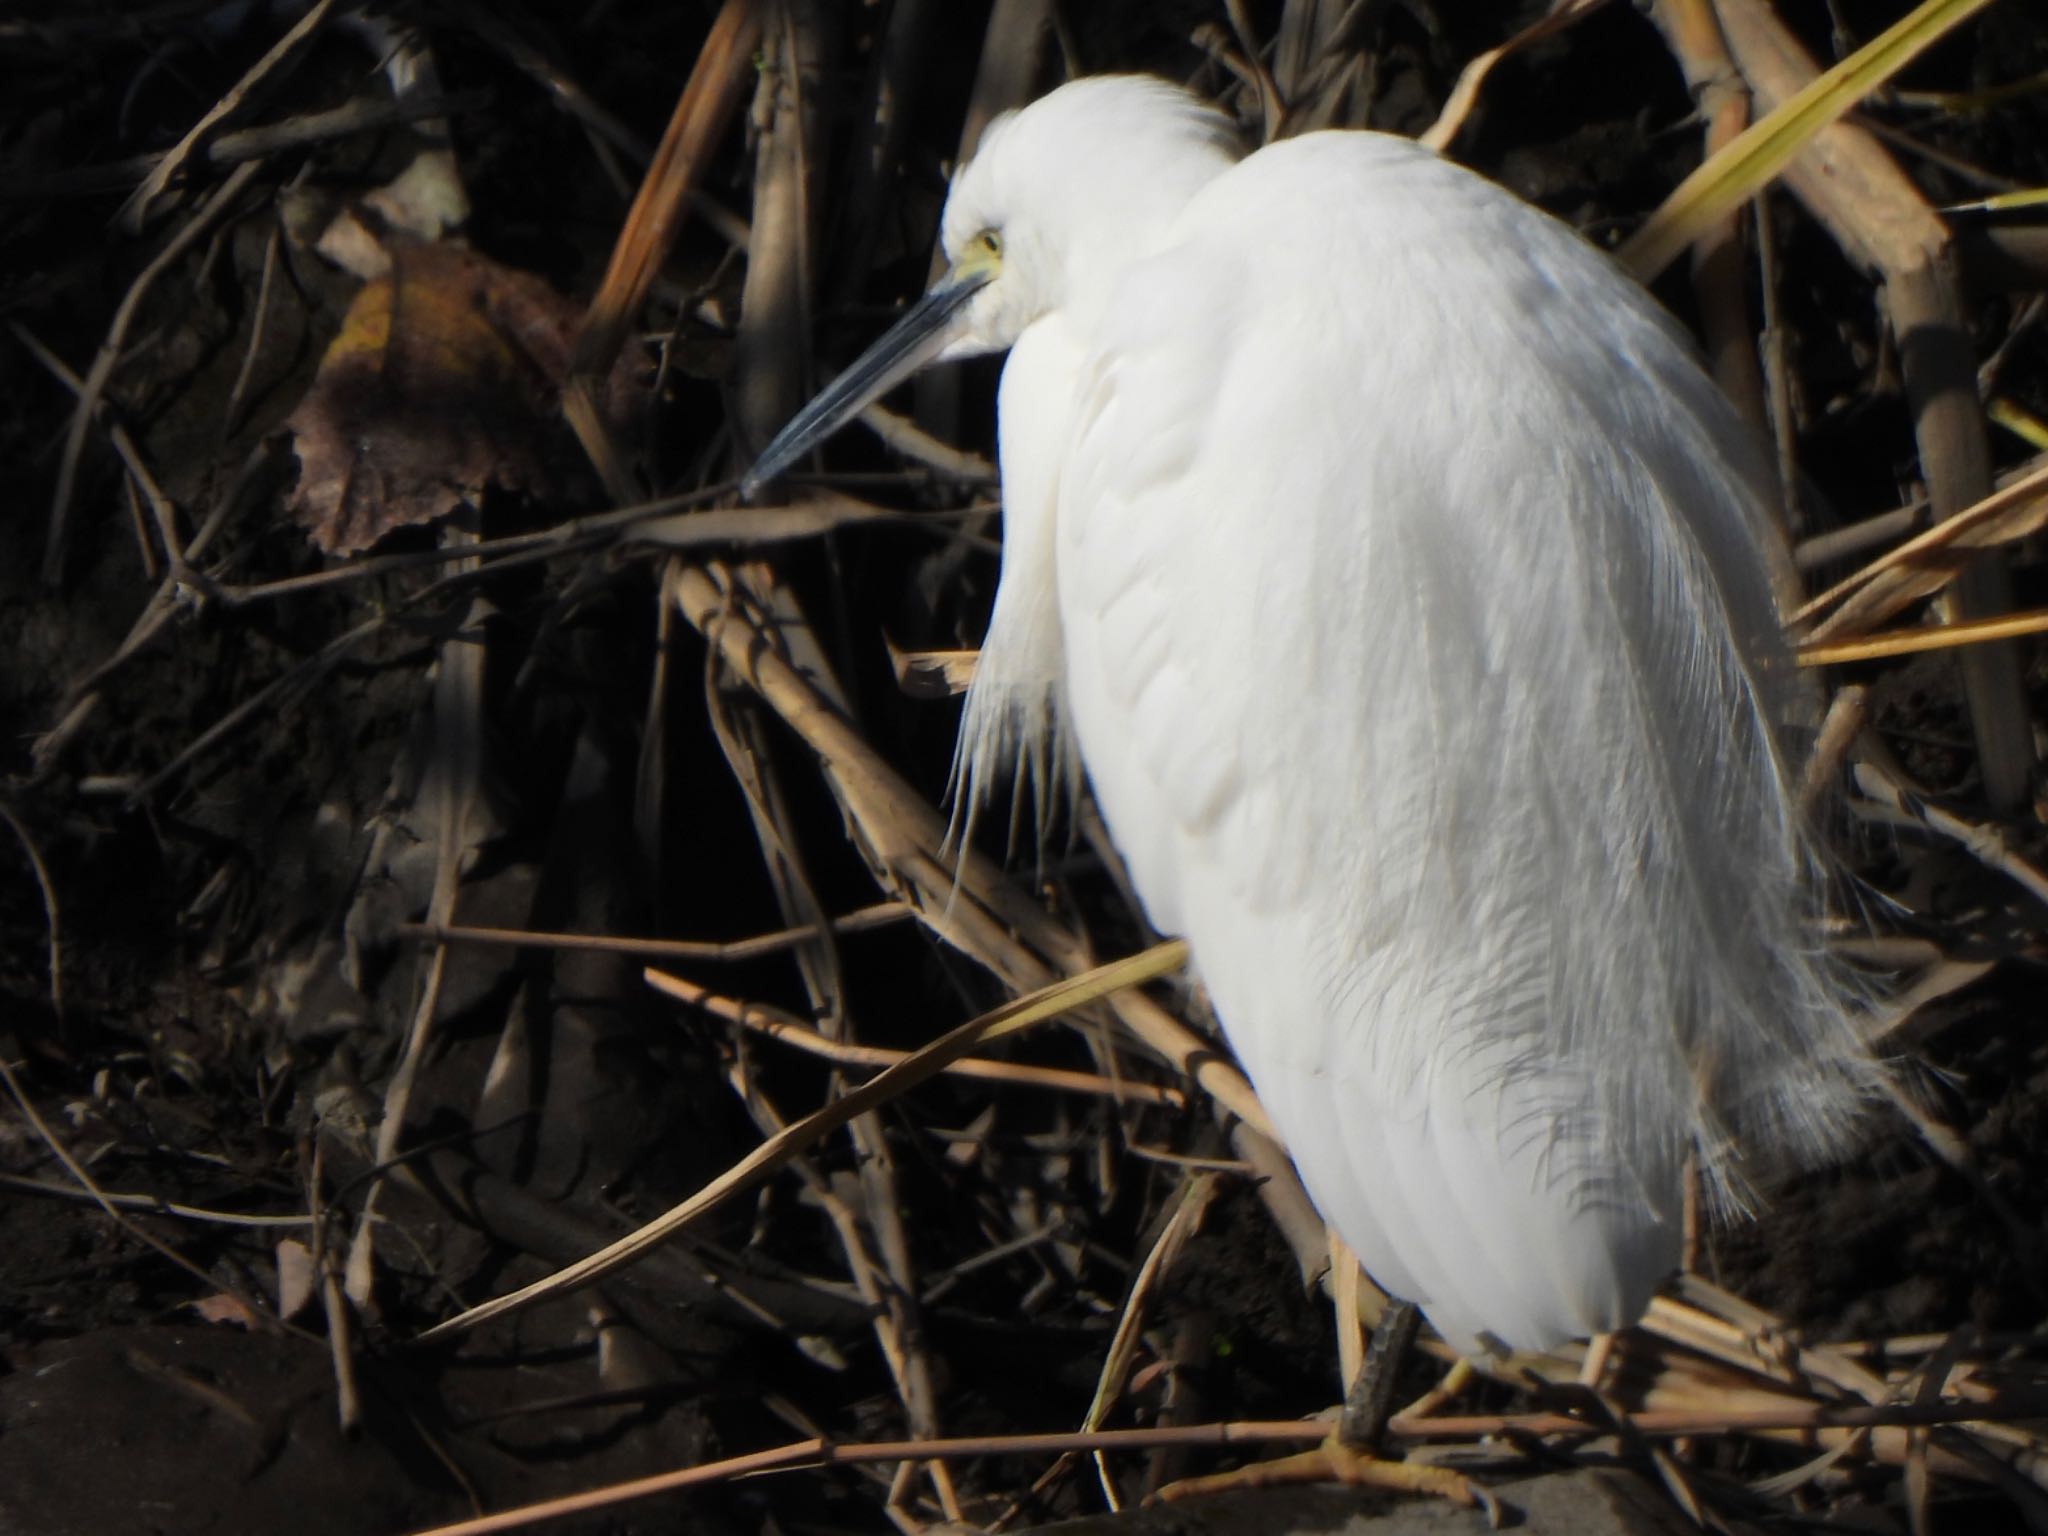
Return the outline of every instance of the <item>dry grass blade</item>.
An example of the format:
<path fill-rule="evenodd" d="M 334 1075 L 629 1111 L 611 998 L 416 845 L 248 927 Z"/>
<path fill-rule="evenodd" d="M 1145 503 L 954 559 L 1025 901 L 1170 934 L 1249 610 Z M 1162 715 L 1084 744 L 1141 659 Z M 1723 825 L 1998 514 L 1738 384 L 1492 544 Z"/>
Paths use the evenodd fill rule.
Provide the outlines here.
<path fill-rule="evenodd" d="M 62 1199 L 76 1201 L 207 1224 L 235 1227 L 301 1229 L 314 1225 L 319 1218 L 311 1214 L 272 1215 L 239 1213 L 192 1206 L 148 1194 L 109 1191 L 10 1174 L 0 1174 L 0 1187 Z"/>
<path fill-rule="evenodd" d="M 2048 425 L 2018 402 L 2003 396 L 1992 398 L 1986 405 L 1986 413 L 1989 420 L 2016 436 L 2036 450 L 2048 450 Z"/>
<path fill-rule="evenodd" d="M 785 951 L 814 936 L 815 927 L 790 928 L 745 939 L 726 941 L 661 940 L 537 930 L 492 928 L 458 924 L 405 923 L 398 926 L 399 934 L 441 942 L 600 952 L 650 958 L 728 963 L 750 960 Z M 906 920 L 913 914 L 899 902 L 881 902 L 830 920 L 831 931 L 840 934 L 860 932 Z"/>
<path fill-rule="evenodd" d="M 888 649 L 892 668 L 898 685 L 908 697 L 930 700 L 942 699 L 964 694 L 972 684 L 979 657 L 979 650 L 904 651 L 889 642 Z"/>
<path fill-rule="evenodd" d="M 631 478 L 613 444 L 599 397 L 599 382 L 609 370 L 674 243 L 693 190 L 700 184 L 721 135 L 736 113 L 753 73 L 754 54 L 760 38 L 762 0 L 726 0 L 701 50 L 614 247 L 606 273 L 588 309 L 561 400 L 564 415 L 612 495 L 622 503 L 635 497 Z"/>
<path fill-rule="evenodd" d="M 2048 632 L 2048 609 L 2036 609 L 1995 618 L 1965 621 L 1926 628 L 1892 631 L 1844 641 L 1812 642 L 1799 647 L 1798 664 L 1809 667 L 1834 665 L 1985 644 Z"/>
<path fill-rule="evenodd" d="M 581 375 L 600 376 L 611 364 L 673 244 L 688 201 L 686 193 L 700 181 L 718 137 L 735 111 L 752 73 L 752 57 L 760 36 L 759 5 L 753 0 L 726 0 L 703 46 L 627 218 L 598 291 L 593 297 L 578 344 L 574 371 Z"/>
<path fill-rule="evenodd" d="M 886 1239 L 870 1219 L 872 1199 L 864 1199 L 860 1215 L 809 1158 L 796 1155 L 788 1163 L 833 1228 L 841 1246 L 847 1270 L 868 1313 L 870 1328 L 913 1436 L 924 1438 L 935 1435 L 936 1393 L 903 1278 L 886 1254 Z M 759 1128 L 772 1139 L 784 1133 L 789 1126 L 753 1079 L 743 1055 L 728 1071 L 728 1081 Z M 888 1508 L 899 1507 L 907 1462 L 894 1480 Z M 950 1480 L 934 1480 L 944 1490 L 950 1490 Z M 856 1140 L 856 1155 L 867 1150 Z M 948 1513 L 957 1519 L 957 1505 Z"/>
<path fill-rule="evenodd" d="M 1092 1450 L 1146 1450 L 1169 1446 L 1194 1446 L 1223 1449 L 1313 1442 L 1328 1433 L 1322 1425 L 1253 1422 L 1149 1429 L 986 1436 L 940 1441 L 918 1440 L 848 1444 L 814 1438 L 479 1518 L 415 1532 L 411 1536 L 485 1536 L 680 1489 L 724 1482 L 772 1471 L 907 1460 L 1088 1452 Z"/>
<path fill-rule="evenodd" d="M 1936 521 L 1959 514 L 1992 493 L 1991 454 L 1981 401 L 1968 301 L 1950 233 L 1924 194 L 1872 135 L 1847 120 L 1823 126 L 1783 169 L 1784 184 L 1854 265 L 1880 277 L 1883 313 L 1895 340 L 1922 473 Z M 2029 707 L 2015 645 L 1996 643 L 1966 648 L 1958 657 L 1986 797 L 1999 812 L 2016 812 L 2028 801 L 2035 758 Z M 1718 0 L 1717 7 L 1729 51 L 1760 103 L 1784 105 L 1806 95 L 1824 76 L 1765 0 Z M 2007 613 L 2015 606 L 2006 569 L 1993 555 L 1972 560 L 1941 596 L 1944 620 L 1976 619 Z"/>
<path fill-rule="evenodd" d="M 1960 566 L 1959 555 L 2023 540 L 2048 523 L 2048 463 L 1882 555 L 1809 601 L 1793 616 L 1795 623 L 1810 620 L 1832 608 L 1836 610 L 1813 628 L 1811 640 L 1835 639 L 1888 618 L 1918 599 L 1933 594 L 1953 580 Z"/>
<path fill-rule="evenodd" d="M 763 697 L 821 759 L 821 766 L 858 827 L 863 853 L 889 892 L 907 901 L 931 932 L 977 960 L 1020 991 L 1041 986 L 1062 970 L 1085 970 L 1081 942 L 971 850 L 947 855 L 948 829 L 944 818 L 880 757 L 840 711 L 782 654 L 774 636 L 738 604 L 731 576 L 722 566 L 675 568 L 668 592 L 690 623 L 715 642 L 726 663 Z M 1128 1029 L 1162 1058 L 1190 1077 L 1233 1115 L 1270 1139 L 1271 1125 L 1243 1074 L 1206 1040 L 1143 996 L 1127 993 L 1110 1003 Z M 1283 1157 L 1271 1183 L 1290 1182 Z M 1322 1253 L 1322 1227 L 1314 1223 L 1314 1248 Z"/>
<path fill-rule="evenodd" d="M 1992 0 L 1926 0 L 1914 11 L 1771 111 L 1684 180 L 1619 251 L 1619 260 L 1645 282 L 1656 277 L 1708 227 L 1760 189 L 1803 150 L 1817 132 L 1831 124 L 1950 31 L 1990 4 Z"/>
<path fill-rule="evenodd" d="M 487 1536 L 659 1494 L 775 1471 L 889 1461 L 1139 1451 L 1179 1446 L 1223 1450 L 1317 1443 L 1328 1435 L 1327 1424 L 1304 1421 L 1250 1421 L 1142 1429 L 983 1436 L 934 1441 L 837 1443 L 818 1437 L 479 1518 L 417 1531 L 412 1536 Z M 1740 1430 L 1809 1433 L 1822 1428 L 1947 1425 L 2040 1412 L 2048 1406 L 2036 1396 L 2006 1404 L 1911 1403 L 1874 1406 L 1804 1405 L 1725 1412 L 1691 1409 L 1631 1415 L 1628 1428 L 1643 1436 L 1668 1439 Z M 1410 1440 L 1455 1441 L 1496 1437 L 1529 1440 L 1552 1436 L 1583 1437 L 1602 1433 L 1606 1427 L 1562 1412 L 1399 1418 L 1387 1425 L 1388 1434 Z"/>
<path fill-rule="evenodd" d="M 808 1027 L 801 1020 L 763 1004 L 724 997 L 683 978 L 651 969 L 644 974 L 647 984 L 687 1005 L 708 1011 L 735 1025 L 823 1059 L 844 1065 L 887 1069 L 907 1059 L 913 1053 L 834 1040 Z M 1179 1090 L 1149 1083 L 1115 1079 L 1090 1073 L 969 1057 L 951 1063 L 945 1070 L 947 1075 L 1180 1108 L 1185 1107 L 1186 1097 Z"/>
<path fill-rule="evenodd" d="M 795 505 L 759 508 L 715 508 L 655 518 L 635 525 L 628 536 L 632 542 L 682 551 L 716 544 L 750 546 L 817 537 L 833 530 L 871 523 L 906 521 L 905 514 L 824 491 L 809 495 Z"/>
<path fill-rule="evenodd" d="M 1494 67 L 1515 53 L 1559 33 L 1605 5 L 1608 0 L 1558 0 L 1551 12 L 1498 46 L 1474 57 L 1466 64 L 1436 120 L 1429 129 L 1418 136 L 1418 142 L 1441 153 L 1449 147 L 1477 104 L 1479 93 Z"/>
<path fill-rule="evenodd" d="M 1973 201 L 1949 205 L 1942 210 L 1947 213 L 2002 213 L 2048 206 L 2048 188 L 2033 188 L 2004 193 Z"/>
<path fill-rule="evenodd" d="M 720 1204 L 768 1178 L 788 1160 L 861 1114 L 888 1102 L 984 1043 L 1029 1027 L 1119 991 L 1167 975 L 1187 963 L 1186 945 L 1171 941 L 1027 995 L 953 1029 L 909 1057 L 770 1139 L 703 1190 L 605 1249 L 538 1282 L 448 1319 L 419 1336 L 422 1343 L 450 1337 L 553 1296 L 578 1289 L 629 1263 Z"/>
<path fill-rule="evenodd" d="M 1187 1179 L 1174 1210 L 1132 1280 L 1117 1327 L 1105 1352 L 1094 1395 L 1081 1425 L 1085 1432 L 1098 1429 L 1113 1409 L 1124 1386 L 1139 1345 L 1145 1311 L 1155 1285 L 1170 1272 L 1198 1228 L 1217 1190 L 1217 1175 L 1202 1172 Z M 1100 1485 L 1110 1510 L 1122 1508 L 1104 1452 L 1096 1451 L 1094 1458 Z"/>
<path fill-rule="evenodd" d="M 1922 1008 L 1974 984 L 1993 972 L 1995 961 L 1966 961 L 1942 958 L 1925 967 L 1902 992 L 1890 999 L 1886 1007 L 1867 1021 L 1863 1032 L 1874 1050 L 1904 1052 L 1916 1043 L 1913 1037 L 1920 1032 L 1912 1028 Z"/>

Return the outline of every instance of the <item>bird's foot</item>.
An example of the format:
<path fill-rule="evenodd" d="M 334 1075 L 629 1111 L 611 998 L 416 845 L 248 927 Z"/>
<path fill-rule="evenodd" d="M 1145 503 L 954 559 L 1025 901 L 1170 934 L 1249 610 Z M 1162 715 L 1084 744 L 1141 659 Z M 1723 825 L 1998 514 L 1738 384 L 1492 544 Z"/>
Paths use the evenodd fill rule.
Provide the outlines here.
<path fill-rule="evenodd" d="M 1415 1462 L 1388 1460 L 1345 1445 L 1334 1435 L 1316 1449 L 1243 1467 L 1234 1471 L 1183 1479 L 1160 1489 L 1152 1498 L 1167 1503 L 1220 1492 L 1294 1484 L 1333 1482 L 1400 1493 L 1439 1497 L 1466 1508 L 1486 1507 L 1491 1501 L 1464 1476 L 1450 1468 Z"/>
<path fill-rule="evenodd" d="M 1451 1468 L 1422 1462 L 1386 1459 L 1377 1454 L 1377 1445 L 1391 1414 L 1399 1364 L 1419 1328 L 1419 1311 L 1410 1303 L 1392 1298 L 1376 1326 L 1356 1380 L 1350 1386 L 1337 1428 L 1318 1448 L 1227 1472 L 1179 1480 L 1158 1490 L 1149 1501 L 1171 1502 L 1214 1493 L 1283 1485 L 1332 1482 L 1398 1493 L 1438 1497 L 1465 1508 L 1484 1508 L 1493 1527 L 1501 1525 L 1501 1509 L 1491 1495 Z M 1471 1372 L 1468 1366 L 1462 1376 L 1455 1368 L 1436 1391 L 1447 1396 L 1461 1389 Z"/>

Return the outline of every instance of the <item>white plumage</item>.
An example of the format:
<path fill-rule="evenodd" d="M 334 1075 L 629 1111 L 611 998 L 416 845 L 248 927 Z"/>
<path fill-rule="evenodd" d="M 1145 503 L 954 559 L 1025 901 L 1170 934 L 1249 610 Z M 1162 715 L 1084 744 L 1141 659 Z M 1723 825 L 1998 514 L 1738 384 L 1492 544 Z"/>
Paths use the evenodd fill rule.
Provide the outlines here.
<path fill-rule="evenodd" d="M 1115 76 L 1074 83 L 991 127 L 944 215 L 950 278 L 771 446 L 755 475 L 770 474 L 871 395 L 931 356 L 1010 348 L 999 399 L 1005 564 L 960 743 L 968 795 L 982 795 L 1020 757 L 1042 779 L 1080 760 L 1153 924 L 1187 938 L 1220 1020 L 1317 1202 L 1383 1287 L 1415 1301 L 1456 1346 L 1536 1348 L 1632 1322 L 1677 1261 L 1683 1166 L 1692 1151 L 1723 1200 L 1739 1201 L 1748 1169 L 1817 1160 L 1840 1147 L 1868 1078 L 1838 978 L 1816 946 L 1817 872 L 1790 791 L 1809 700 L 1779 634 L 1766 578 L 1767 479 L 1741 424 L 1652 301 L 1567 228 L 1408 141 L 1360 132 L 1317 133 L 1240 156 L 1226 123 L 1174 86 Z"/>

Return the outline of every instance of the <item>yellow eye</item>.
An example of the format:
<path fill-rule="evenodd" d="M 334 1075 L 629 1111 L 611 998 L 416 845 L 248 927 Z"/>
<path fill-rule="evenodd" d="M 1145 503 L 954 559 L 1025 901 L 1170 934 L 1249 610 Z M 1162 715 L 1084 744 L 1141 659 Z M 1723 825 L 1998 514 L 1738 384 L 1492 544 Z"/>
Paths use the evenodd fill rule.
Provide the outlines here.
<path fill-rule="evenodd" d="M 976 246 L 990 257 L 1000 258 L 1002 251 L 1001 236 L 995 230 L 985 230 L 975 237 Z"/>

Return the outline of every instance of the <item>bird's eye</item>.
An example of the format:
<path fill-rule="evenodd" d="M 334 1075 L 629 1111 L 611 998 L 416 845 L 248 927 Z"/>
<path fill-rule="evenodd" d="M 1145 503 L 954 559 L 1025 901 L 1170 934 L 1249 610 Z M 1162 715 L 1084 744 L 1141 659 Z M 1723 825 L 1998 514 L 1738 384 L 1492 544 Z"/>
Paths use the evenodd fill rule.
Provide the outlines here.
<path fill-rule="evenodd" d="M 975 237 L 975 245 L 988 256 L 998 258 L 1002 255 L 1002 243 L 1000 235 L 995 230 L 985 230 Z"/>

